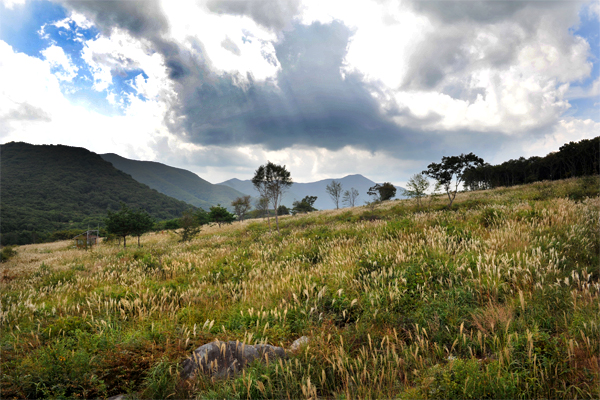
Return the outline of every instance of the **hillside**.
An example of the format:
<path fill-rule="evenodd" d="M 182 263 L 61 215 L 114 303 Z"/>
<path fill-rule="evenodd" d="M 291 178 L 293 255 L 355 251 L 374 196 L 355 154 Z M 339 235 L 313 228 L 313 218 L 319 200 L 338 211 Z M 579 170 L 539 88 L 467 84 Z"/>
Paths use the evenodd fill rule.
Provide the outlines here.
<path fill-rule="evenodd" d="M 354 187 L 361 194 L 357 200 L 357 205 L 362 204 L 370 199 L 366 192 L 377 183 L 359 174 L 354 174 L 338 179 L 327 179 L 315 182 L 303 183 L 294 182 L 292 186 L 284 196 L 282 204 L 292 208 L 292 203 L 296 200 L 300 200 L 306 196 L 317 196 L 317 200 L 314 205 L 317 209 L 325 210 L 336 208 L 326 190 L 326 186 L 334 180 L 341 183 L 344 191 Z M 221 183 L 218 185 L 224 185 L 235 189 L 240 192 L 256 197 L 258 196 L 250 180 L 241 180 L 234 178 Z M 397 186 L 397 193 L 395 198 L 402 199 L 403 188 Z"/>
<path fill-rule="evenodd" d="M 145 209 L 158 220 L 179 217 L 190 205 L 162 194 L 135 180 L 130 176 L 118 170 L 98 155 L 82 148 L 50 145 L 36 145 L 12 142 L 1 146 L 1 196 L 2 244 L 22 244 L 42 240 L 48 232 L 63 229 L 95 227 L 102 222 L 108 210 L 118 210 L 122 201 L 133 207 Z"/>
<path fill-rule="evenodd" d="M 214 185 L 188 170 L 172 167 L 156 162 L 131 160 L 115 154 L 101 154 L 103 159 L 111 163 L 116 168 L 130 175 L 136 180 L 166 195 L 207 210 L 212 206 L 220 204 L 228 208 L 232 201 L 244 195 L 232 188 L 219 185 Z"/>
<path fill-rule="evenodd" d="M 373 210 L 363 207 L 281 217 L 281 234 L 271 231 L 265 221 L 244 221 L 221 227 L 205 227 L 198 238 L 181 244 L 171 232 L 142 235 L 142 248 L 125 248 L 103 243 L 92 251 L 74 250 L 65 242 L 17 247 L 16 256 L 0 266 L 0 326 L 1 366 L 0 388 L 5 398 L 105 398 L 121 394 L 142 399 L 234 398 L 437 399 L 478 398 L 498 399 L 599 398 L 600 308 L 600 276 L 599 177 L 595 176 L 458 194 L 452 210 L 446 209 L 444 196 L 425 200 L 426 207 L 419 210 L 413 200 L 389 201 Z M 309 345 L 288 353 L 287 360 L 271 359 L 269 365 L 254 363 L 233 379 L 212 379 L 202 374 L 189 381 L 180 380 L 181 363 L 198 347 L 216 339 L 288 346 L 304 335 Z"/>

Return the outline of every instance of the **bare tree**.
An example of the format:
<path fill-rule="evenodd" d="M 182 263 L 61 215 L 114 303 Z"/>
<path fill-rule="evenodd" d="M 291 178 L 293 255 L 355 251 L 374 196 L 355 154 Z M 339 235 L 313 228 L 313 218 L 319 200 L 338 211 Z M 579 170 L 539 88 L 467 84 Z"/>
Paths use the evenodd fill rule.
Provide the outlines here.
<path fill-rule="evenodd" d="M 348 205 L 350 207 L 354 207 L 355 203 L 359 196 L 359 191 L 354 188 L 349 189 L 351 190 L 346 190 L 343 195 L 343 200 L 342 198 L 343 203 Z"/>
<path fill-rule="evenodd" d="M 238 218 L 240 222 L 244 220 L 246 213 L 250 210 L 251 206 L 250 200 L 251 196 L 247 195 L 245 196 L 236 198 L 231 204 L 234 208 L 234 211 Z"/>
<path fill-rule="evenodd" d="M 267 165 L 262 165 L 255 171 L 255 175 L 252 180 L 253 186 L 258 190 L 262 197 L 268 198 L 272 205 L 274 210 L 277 210 L 281 199 L 286 190 L 293 184 L 290 172 L 286 170 L 285 166 L 280 166 L 268 161 Z M 277 229 L 279 233 L 278 218 L 277 213 L 275 215 Z"/>
<path fill-rule="evenodd" d="M 260 198 L 256 200 L 255 207 L 255 209 L 259 211 L 260 212 L 260 216 L 265 217 L 265 215 L 268 215 L 269 203 L 269 202 L 268 198 L 264 197 L 261 196 Z M 270 223 L 269 221 L 269 225 L 270 227 Z"/>
<path fill-rule="evenodd" d="M 336 209 L 339 209 L 339 205 L 340 199 L 342 195 L 342 185 L 341 183 L 334 180 L 332 180 L 330 184 L 326 186 L 326 191 L 329 195 L 333 201 L 336 206 Z"/>

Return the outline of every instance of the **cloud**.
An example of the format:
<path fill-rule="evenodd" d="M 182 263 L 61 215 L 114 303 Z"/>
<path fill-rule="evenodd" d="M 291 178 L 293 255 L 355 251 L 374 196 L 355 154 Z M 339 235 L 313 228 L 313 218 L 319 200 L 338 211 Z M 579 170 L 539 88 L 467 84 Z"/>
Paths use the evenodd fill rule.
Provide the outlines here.
<path fill-rule="evenodd" d="M 209 10 L 216 13 L 248 16 L 261 25 L 270 29 L 279 30 L 290 27 L 293 19 L 300 11 L 300 0 L 239 0 L 235 1 L 225 0 L 209 0 L 206 4 Z"/>
<path fill-rule="evenodd" d="M 25 4 L 26 0 L 2 0 L 2 4 L 8 9 L 14 9 L 15 5 L 21 5 Z"/>
<path fill-rule="evenodd" d="M 40 108 L 24 102 L 24 103 L 15 104 L 15 106 L 2 116 L 3 122 L 14 121 L 36 121 L 51 122 L 51 118 L 47 112 Z"/>
<path fill-rule="evenodd" d="M 51 46 L 45 52 L 46 63 L 39 64 L 14 53 L 20 65 L 35 66 L 39 77 L 19 80 L 19 85 L 28 87 L 28 98 L 19 97 L 17 85 L 11 89 L 5 121 L 10 112 L 12 131 L 42 141 L 42 127 L 50 119 L 62 138 L 76 137 L 76 123 L 94 124 L 93 133 L 109 132 L 105 144 L 87 144 L 96 151 L 118 145 L 123 155 L 193 166 L 197 172 L 230 178 L 234 174 L 250 173 L 268 159 L 291 165 L 307 181 L 357 167 L 373 180 L 399 182 L 394 176 L 409 176 L 442 156 L 472 151 L 488 160 L 538 151 L 550 142 L 578 135 L 577 129 L 590 129 L 580 120 L 568 120 L 563 116 L 570 106 L 568 99 L 595 95 L 598 79 L 590 89 L 577 89 L 572 85 L 590 78 L 593 61 L 589 42 L 574 34 L 582 4 L 573 2 L 461 1 L 380 1 L 343 4 L 318 0 L 292 1 L 146 1 L 93 2 L 64 0 L 71 16 L 54 24 L 68 29 L 97 27 L 101 34 L 83 42 L 82 59 L 90 69 L 94 88 L 123 109 L 123 115 L 109 118 L 68 104 L 60 92 L 61 79 L 73 79 L 72 60 Z M 66 112 L 78 115 L 69 121 Z"/>
<path fill-rule="evenodd" d="M 55 71 L 54 73 L 59 80 L 64 81 L 72 81 L 76 77 L 79 68 L 72 63 L 71 59 L 60 46 L 52 45 L 51 46 L 41 51 L 42 56 L 46 59 L 50 66 Z"/>

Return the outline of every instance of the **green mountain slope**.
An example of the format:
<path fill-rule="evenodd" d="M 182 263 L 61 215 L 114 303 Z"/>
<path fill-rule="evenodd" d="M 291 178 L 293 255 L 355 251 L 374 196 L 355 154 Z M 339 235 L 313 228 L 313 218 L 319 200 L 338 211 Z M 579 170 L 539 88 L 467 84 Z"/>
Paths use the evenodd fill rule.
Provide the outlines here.
<path fill-rule="evenodd" d="M 11 142 L 0 147 L 1 159 L 1 212 L 2 244 L 24 244 L 43 239 L 48 232 L 62 229 L 94 227 L 101 223 L 108 210 L 119 210 L 121 201 L 133 208 L 143 208 L 158 220 L 179 217 L 190 205 L 160 193 L 137 181 L 123 172 L 118 170 L 98 155 L 82 148 L 48 145 L 35 145 Z"/>
<path fill-rule="evenodd" d="M 136 180 L 162 193 L 206 210 L 215 205 L 220 204 L 228 208 L 232 201 L 244 194 L 232 188 L 220 185 L 214 185 L 195 174 L 187 170 L 172 167 L 156 162 L 130 160 L 115 154 L 102 154 L 102 158 L 111 163 L 116 168 L 130 175 Z"/>

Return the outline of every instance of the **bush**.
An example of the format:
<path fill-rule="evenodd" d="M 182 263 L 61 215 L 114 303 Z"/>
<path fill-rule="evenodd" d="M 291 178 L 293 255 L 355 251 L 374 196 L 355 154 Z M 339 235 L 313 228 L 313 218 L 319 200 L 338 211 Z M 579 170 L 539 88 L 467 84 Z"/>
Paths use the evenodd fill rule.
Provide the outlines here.
<path fill-rule="evenodd" d="M 3 247 L 0 253 L 0 262 L 4 262 L 15 256 L 17 253 L 12 246 L 5 246 L 7 247 Z"/>

